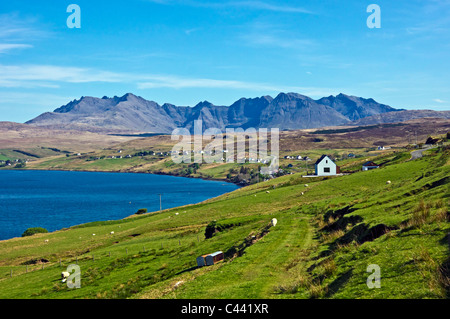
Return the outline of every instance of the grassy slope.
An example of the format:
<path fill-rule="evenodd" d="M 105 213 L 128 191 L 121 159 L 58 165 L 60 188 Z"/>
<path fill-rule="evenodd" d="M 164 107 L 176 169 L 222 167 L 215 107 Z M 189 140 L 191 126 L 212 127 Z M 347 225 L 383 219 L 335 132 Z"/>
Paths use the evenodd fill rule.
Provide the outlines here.
<path fill-rule="evenodd" d="M 404 157 L 395 158 L 381 169 L 328 179 L 305 179 L 297 175 L 286 176 L 244 188 L 202 203 L 117 221 L 91 223 L 60 231 L 0 242 L 0 298 L 308 298 L 313 297 L 336 298 L 444 298 L 449 296 L 445 286 L 446 274 L 439 271 L 450 258 L 445 236 L 450 230 L 448 222 L 448 177 L 450 173 L 449 152 L 430 152 L 425 158 L 407 162 Z M 82 274 L 82 288 L 70 290 L 59 279 L 60 274 L 69 263 L 74 263 L 77 255 Z M 222 249 L 227 255 L 226 261 L 210 267 L 196 268 L 196 256 Z M 367 274 L 366 269 L 369 264 L 378 264 L 381 269 L 381 289 L 368 289 L 366 285 Z M 224 223 L 240 224 L 217 234 L 211 239 L 204 240 L 204 228 L 212 219 Z M 376 238 L 369 238 L 379 223 L 389 227 L 390 231 Z M 278 224 L 262 237 L 258 236 L 273 217 L 278 218 Z M 42 258 L 49 259 L 43 270 L 41 264 L 29 265 L 27 274 L 24 262 Z M 233 255 L 237 251 L 241 252 L 240 258 Z M 61 257 L 63 264 L 61 268 L 58 262 Z M 252 246 L 252 236 L 257 236 Z M 10 268 L 14 273 L 10 279 Z"/>

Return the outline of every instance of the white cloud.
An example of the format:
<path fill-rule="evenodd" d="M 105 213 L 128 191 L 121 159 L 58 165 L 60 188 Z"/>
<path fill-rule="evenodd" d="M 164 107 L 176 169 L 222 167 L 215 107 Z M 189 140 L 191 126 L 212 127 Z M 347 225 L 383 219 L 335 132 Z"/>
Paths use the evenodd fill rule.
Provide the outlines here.
<path fill-rule="evenodd" d="M 0 105 L 3 105 L 7 106 L 12 104 L 19 105 L 29 105 L 31 100 L 34 105 L 47 107 L 50 105 L 58 106 L 66 104 L 69 101 L 75 99 L 75 97 L 63 96 L 56 95 L 52 94 L 43 93 L 21 92 L 8 92 L 0 91 Z"/>
<path fill-rule="evenodd" d="M 7 87 L 33 87 L 37 86 L 50 87 L 55 86 L 55 83 L 48 83 L 51 82 L 83 83 L 94 82 L 108 82 L 113 83 L 122 81 L 122 76 L 117 73 L 105 71 L 101 71 L 87 68 L 67 67 L 47 65 L 0 65 L 0 86 Z"/>
<path fill-rule="evenodd" d="M 311 11 L 301 7 L 286 6 L 282 5 L 267 3 L 269 2 L 257 1 L 236 1 L 238 2 L 234 2 L 224 3 L 224 5 L 229 5 L 239 7 L 245 7 L 260 10 L 264 10 L 276 12 L 297 13 L 301 13 L 312 14 L 312 12 Z"/>
<path fill-rule="evenodd" d="M 144 76 L 148 80 L 138 83 L 138 88 L 141 89 L 168 88 L 178 89 L 189 88 L 217 88 L 240 89 L 259 90 L 276 91 L 280 89 L 280 88 L 269 84 L 238 81 L 232 80 L 222 80 L 202 78 L 190 78 L 174 76 Z"/>
<path fill-rule="evenodd" d="M 0 43 L 0 53 L 4 53 L 11 50 L 16 49 L 20 49 L 31 48 L 34 46 L 27 44 L 23 44 L 5 43 Z"/>
<path fill-rule="evenodd" d="M 176 89 L 197 88 L 212 89 L 210 88 L 227 89 L 242 89 L 252 91 L 257 91 L 271 93 L 278 92 L 297 92 L 312 97 L 321 97 L 339 93 L 346 90 L 342 88 L 306 87 L 287 85 L 283 85 L 266 83 L 248 82 L 232 80 L 224 80 L 201 78 L 191 78 L 175 76 L 147 76 L 147 81 L 139 82 L 138 85 L 138 89 L 148 89 L 169 88 Z"/>
<path fill-rule="evenodd" d="M 166 0 L 146 0 L 150 2 L 163 5 L 183 5 L 195 7 L 200 7 L 221 9 L 233 7 L 236 8 L 244 8 L 248 9 L 270 11 L 275 12 L 294 13 L 313 14 L 313 12 L 309 10 L 302 7 L 294 6 L 281 5 L 263 1 L 196 1 L 188 1 Z"/>
<path fill-rule="evenodd" d="M 448 103 L 446 101 L 439 99 L 433 99 L 434 103 L 435 102 L 443 104 L 441 103 Z"/>
<path fill-rule="evenodd" d="M 216 89 L 230 89 L 256 91 L 272 93 L 277 92 L 296 92 L 311 96 L 323 96 L 342 92 L 342 89 L 335 89 L 315 87 L 306 87 L 268 83 L 223 79 L 200 78 L 192 77 L 186 77 L 175 75 L 164 75 L 120 73 L 89 68 L 56 66 L 50 65 L 0 65 L 0 87 L 11 88 L 31 88 L 35 87 L 50 88 L 59 88 L 62 83 L 92 83 L 96 82 L 113 83 L 135 84 L 137 89 L 156 89 L 161 88 L 180 89 L 193 88 Z"/>
<path fill-rule="evenodd" d="M 47 37 L 51 34 L 47 29 L 47 28 L 41 25 L 36 18 L 28 16 L 26 17 L 20 16 L 16 13 L 5 13 L 0 15 L 0 54 L 9 52 L 13 50 L 33 48 L 33 45 L 29 44 L 34 42 L 37 40 Z"/>

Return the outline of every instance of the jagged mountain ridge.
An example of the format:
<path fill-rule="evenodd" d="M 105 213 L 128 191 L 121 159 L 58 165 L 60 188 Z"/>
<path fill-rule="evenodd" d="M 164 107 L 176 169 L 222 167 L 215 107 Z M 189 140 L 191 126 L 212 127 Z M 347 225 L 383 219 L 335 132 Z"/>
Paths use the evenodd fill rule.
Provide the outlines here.
<path fill-rule="evenodd" d="M 305 129 L 346 124 L 360 120 L 366 117 L 400 110 L 378 103 L 372 99 L 368 99 L 342 94 L 322 98 L 318 100 L 296 93 L 280 93 L 274 98 L 267 96 L 252 98 L 242 98 L 228 106 L 219 106 L 206 101 L 201 102 L 193 107 L 185 106 L 177 106 L 167 103 L 162 105 L 127 92 L 123 97 L 116 97 L 108 98 L 82 97 L 56 109 L 52 112 L 44 113 L 26 123 L 31 125 L 83 130 L 114 130 L 165 133 L 169 133 L 177 127 L 184 127 L 192 131 L 194 120 L 203 120 L 203 129 L 215 127 L 223 130 L 227 127 L 234 128 L 240 127 L 244 129 L 251 127 L 260 128 L 260 127 L 271 128 L 276 127 L 282 130 L 289 129 Z"/>

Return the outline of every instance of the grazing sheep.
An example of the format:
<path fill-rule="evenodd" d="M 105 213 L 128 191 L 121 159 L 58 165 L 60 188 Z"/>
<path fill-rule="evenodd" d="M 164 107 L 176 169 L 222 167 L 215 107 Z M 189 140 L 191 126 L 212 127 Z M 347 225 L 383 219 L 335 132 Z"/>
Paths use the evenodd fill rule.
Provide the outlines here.
<path fill-rule="evenodd" d="M 95 236 L 97 234 L 93 233 L 92 236 Z"/>
<path fill-rule="evenodd" d="M 175 212 L 175 215 L 179 215 L 178 211 L 176 214 Z"/>
<path fill-rule="evenodd" d="M 304 192 L 301 192 L 301 195 L 304 195 Z"/>
<path fill-rule="evenodd" d="M 184 283 L 184 281 L 179 281 L 175 283 L 174 288 L 176 288 Z"/>
<path fill-rule="evenodd" d="M 270 193 L 270 191 L 266 191 L 266 193 Z"/>
<path fill-rule="evenodd" d="M 62 282 L 66 282 L 68 277 L 70 276 L 70 273 L 68 272 L 63 272 L 61 273 L 62 281 Z"/>
<path fill-rule="evenodd" d="M 306 187 L 308 187 L 308 184 L 303 185 Z"/>
<path fill-rule="evenodd" d="M 43 241 L 46 243 L 48 243 L 50 241 L 47 239 Z"/>
<path fill-rule="evenodd" d="M 272 226 L 276 226 L 277 223 L 277 219 L 275 218 L 274 217 L 271 221 Z"/>
<path fill-rule="evenodd" d="M 113 235 L 114 233 L 114 231 L 111 231 L 110 234 Z"/>
<path fill-rule="evenodd" d="M 391 184 L 391 181 L 389 180 L 385 183 L 387 184 Z"/>

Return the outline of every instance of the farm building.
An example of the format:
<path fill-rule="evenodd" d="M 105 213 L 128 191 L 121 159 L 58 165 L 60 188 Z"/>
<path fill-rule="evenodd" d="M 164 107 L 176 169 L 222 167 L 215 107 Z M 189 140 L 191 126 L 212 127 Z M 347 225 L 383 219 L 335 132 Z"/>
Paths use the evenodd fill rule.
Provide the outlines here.
<path fill-rule="evenodd" d="M 336 165 L 332 159 L 326 155 L 323 155 L 316 161 L 315 166 L 315 175 L 320 176 L 330 176 L 340 174 L 340 167 Z"/>
<path fill-rule="evenodd" d="M 211 266 L 209 265 L 213 265 L 218 262 L 224 259 L 224 255 L 222 251 L 217 251 L 217 252 L 210 254 L 205 257 L 206 265 Z"/>
<path fill-rule="evenodd" d="M 204 266 L 206 265 L 206 261 L 205 258 L 209 255 L 207 254 L 205 255 L 204 255 L 197 257 L 197 266 L 200 267 Z"/>
<path fill-rule="evenodd" d="M 380 167 L 380 166 L 371 161 L 369 161 L 365 163 L 362 166 L 362 170 L 365 171 L 373 169 L 376 169 Z"/>

